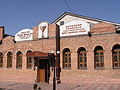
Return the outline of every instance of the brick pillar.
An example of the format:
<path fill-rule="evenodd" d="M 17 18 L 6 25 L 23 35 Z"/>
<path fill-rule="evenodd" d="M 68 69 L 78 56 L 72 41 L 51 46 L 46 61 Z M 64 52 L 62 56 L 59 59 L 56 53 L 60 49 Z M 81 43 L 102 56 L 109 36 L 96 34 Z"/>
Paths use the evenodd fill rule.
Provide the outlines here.
<path fill-rule="evenodd" d="M 111 70 L 113 68 L 112 65 L 112 51 L 109 50 L 111 49 L 107 50 L 104 52 L 104 65 L 106 70 Z"/>
<path fill-rule="evenodd" d="M 3 68 L 5 68 L 6 70 L 7 66 L 7 54 L 4 54 L 3 59 Z"/>
<path fill-rule="evenodd" d="M 49 35 L 47 36 L 52 37 L 56 37 L 56 29 L 59 27 L 55 24 L 49 24 L 48 28 L 49 32 Z"/>
<path fill-rule="evenodd" d="M 38 40 L 38 27 L 33 27 L 33 38 L 34 40 Z"/>
<path fill-rule="evenodd" d="M 12 55 L 12 68 L 15 69 L 16 69 L 16 53 Z"/>
<path fill-rule="evenodd" d="M 0 40 L 4 39 L 3 38 L 4 32 L 4 26 L 0 26 Z"/>
<path fill-rule="evenodd" d="M 77 68 L 78 65 L 77 60 L 77 53 L 76 52 L 72 52 L 71 55 L 71 69 L 73 70 L 77 70 L 78 66 Z"/>
<path fill-rule="evenodd" d="M 23 54 L 22 61 L 22 69 L 26 69 L 27 59 L 26 61 L 27 57 L 26 59 L 26 54 Z"/>
<path fill-rule="evenodd" d="M 92 51 L 88 51 L 87 54 L 87 66 L 88 70 L 94 70 L 94 52 Z"/>

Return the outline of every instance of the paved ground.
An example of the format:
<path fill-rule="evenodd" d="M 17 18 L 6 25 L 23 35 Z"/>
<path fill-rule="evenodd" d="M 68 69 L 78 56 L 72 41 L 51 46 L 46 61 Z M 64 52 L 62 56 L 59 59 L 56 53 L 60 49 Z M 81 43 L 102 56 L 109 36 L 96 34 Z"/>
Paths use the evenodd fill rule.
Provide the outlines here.
<path fill-rule="evenodd" d="M 57 84 L 56 88 L 58 88 L 55 90 L 120 90 L 120 79 L 81 79 L 77 81 L 75 81 L 71 80 L 73 81 L 67 80 L 63 81 L 61 84 Z M 22 83 L 18 82 L 0 82 L 0 88 L 2 88 L 4 90 L 33 90 L 33 87 L 34 83 L 27 83 L 23 82 L 25 83 L 20 82 Z M 39 87 L 41 87 L 41 90 L 53 90 L 52 87 L 52 82 L 51 80 L 50 84 L 43 83 L 39 83 L 38 86 Z"/>

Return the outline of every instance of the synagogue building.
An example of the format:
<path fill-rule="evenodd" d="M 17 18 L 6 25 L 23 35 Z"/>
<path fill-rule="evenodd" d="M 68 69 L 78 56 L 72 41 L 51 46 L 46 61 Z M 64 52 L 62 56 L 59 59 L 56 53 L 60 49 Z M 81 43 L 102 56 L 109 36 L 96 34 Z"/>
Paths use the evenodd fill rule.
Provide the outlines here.
<path fill-rule="evenodd" d="M 25 29 L 21 30 L 14 36 L 8 35 L 4 33 L 5 29 L 5 27 L 4 26 L 0 26 L 0 75 L 0 81 L 9 81 L 30 82 L 48 82 L 52 81 L 53 77 L 53 68 L 54 64 L 53 61 L 51 61 L 49 57 L 51 53 L 54 53 L 55 57 L 56 79 L 59 83 L 59 81 L 68 80 L 79 80 L 79 78 L 120 78 L 120 24 L 98 19 L 88 17 L 65 12 L 64 14 L 63 14 L 50 24 L 46 22 L 43 22 L 38 25 L 35 26 L 31 29 Z"/>

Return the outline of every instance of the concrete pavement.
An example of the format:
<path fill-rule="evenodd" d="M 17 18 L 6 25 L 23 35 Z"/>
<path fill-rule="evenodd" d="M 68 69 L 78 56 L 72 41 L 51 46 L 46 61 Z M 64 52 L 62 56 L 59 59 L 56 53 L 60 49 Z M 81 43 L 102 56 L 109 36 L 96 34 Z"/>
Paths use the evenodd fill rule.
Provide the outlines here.
<path fill-rule="evenodd" d="M 96 78 L 98 79 L 80 79 L 75 81 L 71 80 L 73 81 L 67 80 L 62 80 L 62 83 L 61 84 L 57 84 L 56 86 L 56 90 L 120 90 L 120 79 L 100 79 Z M 5 90 L 33 90 L 34 81 L 33 83 L 19 82 L 0 82 L 0 88 L 3 88 Z M 51 80 L 50 84 L 44 83 L 38 83 L 38 87 L 41 87 L 41 90 L 53 90 L 52 87 L 53 87 L 52 82 Z"/>

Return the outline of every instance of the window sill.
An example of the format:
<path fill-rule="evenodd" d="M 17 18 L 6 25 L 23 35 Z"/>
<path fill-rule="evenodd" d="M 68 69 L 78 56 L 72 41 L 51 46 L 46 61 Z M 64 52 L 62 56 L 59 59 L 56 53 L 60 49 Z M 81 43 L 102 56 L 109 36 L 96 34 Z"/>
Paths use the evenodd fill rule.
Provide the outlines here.
<path fill-rule="evenodd" d="M 87 70 L 87 68 L 78 68 L 78 70 Z"/>
<path fill-rule="evenodd" d="M 0 67 L 0 69 L 3 69 L 3 67 Z"/>
<path fill-rule="evenodd" d="M 26 68 L 28 69 L 32 69 L 32 67 L 30 68 Z"/>
<path fill-rule="evenodd" d="M 12 69 L 12 67 L 7 67 L 7 69 Z"/>
<path fill-rule="evenodd" d="M 67 70 L 71 70 L 71 68 L 63 68 L 61 69 Z"/>
<path fill-rule="evenodd" d="M 15 68 L 18 69 L 23 69 L 21 68 Z"/>
<path fill-rule="evenodd" d="M 120 69 L 120 67 L 113 67 L 114 70 L 119 69 Z"/>
<path fill-rule="evenodd" d="M 105 70 L 105 68 L 103 66 L 102 68 L 98 67 L 94 69 L 97 70 Z"/>

